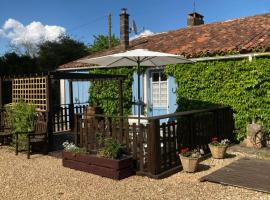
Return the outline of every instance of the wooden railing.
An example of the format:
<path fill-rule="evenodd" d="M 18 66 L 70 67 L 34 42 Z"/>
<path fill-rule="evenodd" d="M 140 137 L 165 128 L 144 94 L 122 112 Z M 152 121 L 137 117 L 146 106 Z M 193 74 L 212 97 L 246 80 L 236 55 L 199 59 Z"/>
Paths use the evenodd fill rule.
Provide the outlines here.
<path fill-rule="evenodd" d="M 96 153 L 103 145 L 100 139 L 110 137 L 114 138 L 125 147 L 126 153 L 131 154 L 136 162 L 137 171 L 141 174 L 145 174 L 157 178 L 175 171 L 180 168 L 180 163 L 178 155 L 180 149 L 184 147 L 203 149 L 205 153 L 209 152 L 208 145 L 212 137 L 216 136 L 220 139 L 227 138 L 233 141 L 234 137 L 233 132 L 234 128 L 233 111 L 228 107 L 183 112 L 153 117 L 143 118 L 149 123 L 139 125 L 128 123 L 130 118 L 122 117 L 116 117 L 100 115 L 87 115 L 87 119 L 80 115 L 76 115 L 75 130 L 77 134 L 77 144 L 86 148 L 90 152 Z"/>
<path fill-rule="evenodd" d="M 63 132 L 66 131 L 70 131 L 72 128 L 74 121 L 74 115 L 83 113 L 83 112 L 87 106 L 88 105 L 82 104 L 84 105 L 76 104 L 72 104 L 74 105 L 68 104 L 62 104 L 60 105 L 54 105 L 53 108 L 53 116 L 52 120 L 53 128 L 53 133 Z"/>
<path fill-rule="evenodd" d="M 150 167 L 151 165 L 150 174 L 156 175 L 173 170 L 180 165 L 178 154 L 181 148 L 186 147 L 193 149 L 203 149 L 205 153 L 209 152 L 208 144 L 214 136 L 218 137 L 220 139 L 226 138 L 232 141 L 234 140 L 234 123 L 232 110 L 228 107 L 224 107 L 220 108 L 217 108 L 184 112 L 160 116 L 149 118 L 150 126 L 149 138 L 151 142 L 150 149 Z M 167 118 L 169 122 L 163 123 L 159 122 Z"/>

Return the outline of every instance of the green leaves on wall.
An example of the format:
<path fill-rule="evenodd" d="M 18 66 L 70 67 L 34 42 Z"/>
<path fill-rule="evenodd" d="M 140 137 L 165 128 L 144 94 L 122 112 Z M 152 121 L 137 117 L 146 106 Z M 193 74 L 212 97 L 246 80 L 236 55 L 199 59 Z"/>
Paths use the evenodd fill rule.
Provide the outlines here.
<path fill-rule="evenodd" d="M 110 80 L 111 81 L 98 81 L 92 82 L 89 91 L 89 101 L 90 105 L 99 106 L 103 109 L 104 113 L 104 114 L 111 115 L 118 115 L 119 113 L 119 103 L 118 99 L 119 93 L 119 88 L 118 83 L 119 82 Z M 123 75 L 127 75 L 127 79 L 124 81 L 123 90 L 123 101 L 124 115 L 126 115 L 131 114 L 132 94 L 132 85 L 134 68 L 116 68 L 114 69 L 95 69 L 90 71 L 90 73 L 95 74 L 106 74 Z"/>
<path fill-rule="evenodd" d="M 167 74 L 173 75 L 178 85 L 177 96 L 177 101 L 179 106 L 178 110 L 181 111 L 215 106 L 220 105 L 228 105 L 232 107 L 235 112 L 235 116 L 236 128 L 240 128 L 240 132 L 238 135 L 238 139 L 242 139 L 246 133 L 246 125 L 253 120 L 263 124 L 264 128 L 270 132 L 270 59 L 264 58 L 254 59 L 251 63 L 247 60 L 221 61 L 198 62 L 193 64 L 173 65 L 166 67 Z"/>

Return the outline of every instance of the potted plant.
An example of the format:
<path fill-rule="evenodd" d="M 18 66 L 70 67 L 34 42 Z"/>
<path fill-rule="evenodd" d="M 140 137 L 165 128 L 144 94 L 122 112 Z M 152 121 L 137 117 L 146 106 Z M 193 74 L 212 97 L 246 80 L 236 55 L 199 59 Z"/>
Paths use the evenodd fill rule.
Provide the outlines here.
<path fill-rule="evenodd" d="M 223 159 L 225 156 L 225 154 L 230 142 L 228 139 L 224 139 L 219 142 L 217 137 L 213 137 L 215 138 L 212 138 L 212 142 L 209 144 L 208 145 L 209 147 L 213 158 L 219 159 Z"/>
<path fill-rule="evenodd" d="M 192 173 L 196 171 L 198 166 L 199 160 L 199 159 L 201 156 L 200 152 L 199 151 L 195 149 L 193 150 L 189 150 L 189 148 L 183 148 L 182 147 L 181 152 L 179 155 L 182 165 L 184 171 L 187 172 Z"/>
<path fill-rule="evenodd" d="M 124 155 L 122 152 L 122 147 L 115 139 L 111 138 L 104 139 L 104 146 L 99 150 L 97 154 L 90 154 L 83 148 L 78 147 L 72 143 L 67 142 L 63 143 L 64 148 L 63 155 L 63 166 L 77 170 L 83 171 L 91 173 L 105 177 L 113 179 L 117 179 L 117 180 L 125 178 L 134 174 L 133 165 L 133 160 L 131 156 Z"/>

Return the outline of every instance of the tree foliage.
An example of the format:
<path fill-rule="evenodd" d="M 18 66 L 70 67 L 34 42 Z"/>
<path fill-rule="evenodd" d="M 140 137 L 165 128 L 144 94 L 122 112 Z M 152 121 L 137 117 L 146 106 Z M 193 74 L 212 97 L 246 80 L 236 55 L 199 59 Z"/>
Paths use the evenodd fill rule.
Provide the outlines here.
<path fill-rule="evenodd" d="M 12 53 L 7 53 L 1 57 L 0 58 L 0 73 L 3 74 L 15 74 L 13 73 L 19 74 L 32 73 L 36 73 L 41 71 L 40 67 L 37 66 L 37 59 L 26 55 L 19 55 L 14 52 L 10 52 Z"/>
<path fill-rule="evenodd" d="M 59 41 L 48 41 L 38 46 L 38 53 L 36 57 L 34 57 L 27 55 L 21 55 L 14 52 L 6 53 L 4 56 L 0 57 L 0 73 L 7 73 L 11 74 L 15 73 L 22 74 L 44 72 L 55 70 L 59 66 L 66 63 L 80 58 L 89 54 L 87 50 L 87 46 L 83 43 L 75 40 L 67 36 L 62 36 Z"/>
<path fill-rule="evenodd" d="M 95 53 L 100 52 L 109 48 L 109 45 L 108 36 L 102 35 L 95 36 L 94 34 L 93 38 L 94 36 L 94 40 L 93 42 L 88 49 L 88 51 L 90 54 L 94 54 Z M 113 35 L 112 34 L 111 43 L 112 47 L 116 46 L 120 44 L 120 40 L 116 37 Z"/>
<path fill-rule="evenodd" d="M 38 60 L 38 64 L 42 69 L 44 71 L 50 71 L 55 69 L 59 66 L 61 65 L 88 55 L 87 48 L 85 44 L 81 42 L 75 40 L 67 36 L 62 36 L 59 41 L 53 41 L 55 42 L 48 41 L 40 45 L 39 48 L 37 60 Z"/>
<path fill-rule="evenodd" d="M 220 61 L 198 62 L 193 64 L 177 65 L 168 66 L 166 69 L 167 74 L 173 75 L 178 85 L 177 94 L 177 101 L 179 106 L 178 110 L 181 111 L 209 107 L 219 105 L 228 105 L 232 107 L 235 112 L 234 117 L 235 117 L 236 127 L 241 129 L 237 139 L 242 139 L 246 133 L 246 125 L 253 120 L 263 124 L 264 128 L 270 132 L 270 76 L 269 59 L 263 58 L 255 59 L 251 62 L 247 60 L 229 61 Z"/>

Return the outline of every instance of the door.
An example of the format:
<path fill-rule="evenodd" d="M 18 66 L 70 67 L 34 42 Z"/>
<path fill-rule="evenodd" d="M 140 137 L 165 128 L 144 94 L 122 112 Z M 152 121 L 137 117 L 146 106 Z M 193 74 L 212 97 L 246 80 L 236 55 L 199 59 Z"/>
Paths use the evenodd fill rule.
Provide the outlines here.
<path fill-rule="evenodd" d="M 158 70 L 160 71 L 151 71 L 150 74 L 150 107 L 149 112 L 150 116 L 154 116 L 167 114 L 168 112 L 168 81 L 166 75 L 165 75 L 163 70 Z"/>

